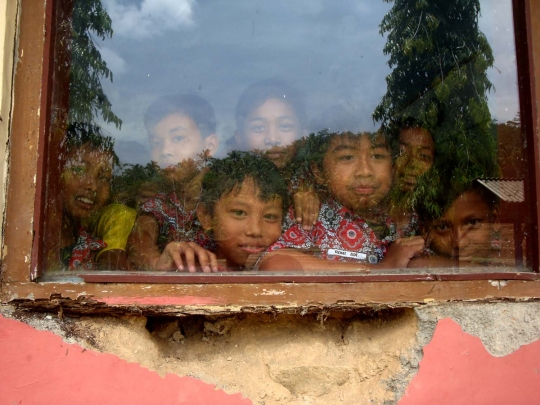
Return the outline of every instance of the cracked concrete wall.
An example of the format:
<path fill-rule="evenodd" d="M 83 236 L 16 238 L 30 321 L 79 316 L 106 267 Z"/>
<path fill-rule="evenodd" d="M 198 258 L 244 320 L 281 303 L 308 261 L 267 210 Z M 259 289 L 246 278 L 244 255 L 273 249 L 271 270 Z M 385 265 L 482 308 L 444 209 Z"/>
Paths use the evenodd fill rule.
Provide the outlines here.
<path fill-rule="evenodd" d="M 521 303 L 460 303 L 425 305 L 410 309 L 332 313 L 325 320 L 309 315 L 237 315 L 225 317 L 192 316 L 177 318 L 115 317 L 66 317 L 62 320 L 55 315 L 22 312 L 8 306 L 2 307 L 2 315 L 18 319 L 40 330 L 50 330 L 70 343 L 77 343 L 86 349 L 113 354 L 126 361 L 137 363 L 164 376 L 170 374 L 194 377 L 232 394 L 238 392 L 255 404 L 397 404 L 418 371 L 424 348 L 431 340 L 438 321 L 447 318 L 455 320 L 465 332 L 478 337 L 492 356 L 505 356 L 524 346 L 540 339 L 540 302 Z"/>

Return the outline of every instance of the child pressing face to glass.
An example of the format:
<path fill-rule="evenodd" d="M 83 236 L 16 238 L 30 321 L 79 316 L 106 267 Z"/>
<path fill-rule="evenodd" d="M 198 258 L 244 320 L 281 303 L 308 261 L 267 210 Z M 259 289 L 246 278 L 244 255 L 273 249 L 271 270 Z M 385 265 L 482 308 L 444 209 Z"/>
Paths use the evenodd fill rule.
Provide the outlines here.
<path fill-rule="evenodd" d="M 318 167 L 314 167 L 320 184 L 326 186 L 330 194 L 341 204 L 362 217 L 369 217 L 369 211 L 377 207 L 389 192 L 392 182 L 392 162 L 391 155 L 386 142 L 382 136 L 378 135 L 373 138 L 369 134 L 357 135 L 344 134 L 339 136 L 333 136 L 329 144 L 322 163 L 322 172 Z"/>
<path fill-rule="evenodd" d="M 62 176 L 62 195 L 64 203 L 64 214 L 73 221 L 79 224 L 83 223 L 99 210 L 107 204 L 111 196 L 111 182 L 113 167 L 113 153 L 97 148 L 88 142 L 77 148 L 72 148 L 68 153 L 66 164 Z"/>
<path fill-rule="evenodd" d="M 282 81 L 270 79 L 256 83 L 248 87 L 241 95 L 236 110 L 237 131 L 235 133 L 237 147 L 243 150 L 256 150 L 264 152 L 264 156 L 271 161 L 280 169 L 285 168 L 291 161 L 295 151 L 292 145 L 294 141 L 302 137 L 305 133 L 305 109 L 303 101 L 299 93 Z"/>
<path fill-rule="evenodd" d="M 428 223 L 425 232 L 429 247 L 438 255 L 449 258 L 457 259 L 461 262 L 482 261 L 487 261 L 492 253 L 493 234 L 498 220 L 498 209 L 493 202 L 482 193 L 474 189 L 458 196 L 441 217 Z"/>
<path fill-rule="evenodd" d="M 312 156 L 311 167 L 318 184 L 328 190 L 328 197 L 322 206 L 313 230 L 307 231 L 296 224 L 287 229 L 278 241 L 270 248 L 271 252 L 261 261 L 260 270 L 296 270 L 311 271 L 334 270 L 367 271 L 371 265 L 388 268 L 406 267 L 410 259 L 424 247 L 424 240 L 420 237 L 397 239 L 396 230 L 378 207 L 390 191 L 392 180 L 392 163 L 391 152 L 386 141 L 382 135 L 344 133 L 330 134 L 325 130 L 316 135 L 312 133 L 305 144 Z M 314 249 L 318 252 L 315 257 L 304 251 Z"/>
<path fill-rule="evenodd" d="M 213 215 L 203 209 L 199 212 L 198 217 L 202 224 L 204 229 L 213 233 L 213 237 L 217 247 L 215 251 L 217 259 L 225 259 L 227 268 L 240 268 L 245 266 L 250 255 L 260 255 L 281 236 L 281 227 L 283 216 L 283 199 L 277 196 L 267 199 L 262 198 L 260 190 L 252 178 L 246 178 L 244 182 L 229 193 L 222 196 L 215 205 Z"/>
<path fill-rule="evenodd" d="M 162 168 L 176 165 L 187 159 L 194 159 L 207 150 L 210 156 L 216 152 L 218 147 L 218 139 L 216 133 L 216 123 L 214 110 L 207 101 L 198 96 L 189 94 L 179 94 L 181 95 L 164 96 L 155 101 L 148 109 L 145 115 L 144 120 L 149 136 L 151 147 L 151 159 L 156 162 Z"/>
<path fill-rule="evenodd" d="M 399 156 L 395 159 L 394 174 L 394 183 L 401 191 L 407 193 L 413 191 L 416 187 L 418 177 L 422 175 L 432 167 L 434 159 L 434 142 L 431 134 L 427 129 L 419 127 L 409 127 L 401 130 L 399 136 Z"/>
<path fill-rule="evenodd" d="M 227 268 L 233 270 L 245 267 L 251 255 L 259 255 L 280 237 L 284 208 L 287 198 L 285 183 L 274 164 L 256 154 L 249 152 L 233 152 L 223 159 L 212 159 L 209 163 L 209 169 L 203 180 L 201 198 L 201 202 L 197 209 L 197 216 L 202 225 L 205 236 L 196 240 L 206 245 L 206 249 L 194 242 L 183 241 L 168 243 L 156 265 L 156 269 L 161 270 L 175 269 L 180 270 L 197 271 L 198 266 L 203 272 L 218 271 L 217 259 L 225 260 Z M 212 243 L 207 243 L 204 238 L 210 238 Z"/>

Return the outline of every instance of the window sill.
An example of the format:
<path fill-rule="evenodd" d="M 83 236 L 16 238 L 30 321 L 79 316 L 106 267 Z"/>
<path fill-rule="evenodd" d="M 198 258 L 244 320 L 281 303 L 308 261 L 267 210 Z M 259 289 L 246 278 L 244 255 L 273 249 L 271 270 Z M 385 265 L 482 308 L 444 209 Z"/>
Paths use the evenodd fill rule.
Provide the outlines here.
<path fill-rule="evenodd" d="M 60 282 L 5 282 L 1 291 L 1 301 L 22 308 L 85 314 L 93 313 L 163 315 L 178 316 L 188 314 L 217 314 L 275 312 L 302 313 L 352 310 L 363 308 L 406 307 L 452 301 L 480 301 L 489 302 L 503 300 L 523 301 L 540 299 L 540 276 L 535 273 L 427 274 L 406 275 L 415 279 L 404 279 L 402 275 L 372 275 L 336 276 L 333 282 L 325 276 L 324 282 L 313 281 L 316 276 L 299 282 L 297 274 L 295 282 L 282 282 L 279 275 L 250 275 L 228 276 L 226 283 L 204 282 L 181 284 L 179 280 L 194 276 L 171 273 L 176 278 L 174 282 L 156 284 L 146 280 L 132 280 L 128 283 L 82 282 L 68 281 Z M 231 282 L 233 277 L 238 277 L 237 282 Z M 354 279 L 362 277 L 362 283 Z"/>

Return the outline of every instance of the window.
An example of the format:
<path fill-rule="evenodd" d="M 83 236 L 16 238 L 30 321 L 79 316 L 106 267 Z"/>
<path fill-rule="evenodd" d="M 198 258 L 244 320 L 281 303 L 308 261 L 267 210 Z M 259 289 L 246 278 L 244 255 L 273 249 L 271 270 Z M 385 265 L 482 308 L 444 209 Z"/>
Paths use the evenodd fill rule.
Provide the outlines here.
<path fill-rule="evenodd" d="M 196 150 L 206 150 L 223 159 L 228 149 L 269 150 L 265 157 L 279 161 L 283 151 L 262 145 L 248 143 L 241 131 L 253 133 L 251 140 L 273 127 L 285 134 L 297 126 L 307 133 L 377 131 L 383 123 L 389 140 L 381 149 L 391 150 L 392 135 L 405 128 L 404 135 L 417 138 L 429 131 L 435 147 L 418 154 L 421 162 L 436 165 L 440 145 L 454 145 L 456 156 L 465 150 L 458 141 L 437 143 L 444 136 L 453 136 L 456 112 L 473 115 L 473 125 L 482 121 L 499 154 L 489 163 L 502 166 L 502 173 L 466 177 L 479 196 L 497 196 L 496 222 L 491 205 L 482 218 L 468 217 L 456 225 L 454 218 L 463 208 L 436 210 L 435 199 L 421 208 L 431 213 L 430 237 L 439 242 L 429 246 L 441 255 L 461 228 L 469 235 L 485 222 L 501 224 L 497 229 L 489 228 L 489 245 L 478 243 L 491 252 L 471 255 L 481 260 L 471 268 L 436 269 L 371 271 L 369 275 L 352 272 L 279 273 L 248 272 L 182 277 L 176 273 L 85 272 L 85 281 L 119 281 L 171 283 L 209 283 L 203 296 L 217 298 L 227 287 L 212 285 L 222 279 L 247 303 L 255 290 L 269 302 L 289 302 L 281 295 L 296 289 L 294 285 L 274 288 L 272 282 L 291 281 L 328 284 L 364 280 L 366 289 L 383 281 L 402 280 L 404 284 L 386 283 L 387 298 L 408 286 L 419 295 L 430 290 L 428 280 L 449 280 L 449 285 L 474 285 L 476 279 L 506 280 L 535 278 L 538 270 L 536 225 L 537 212 L 529 208 L 536 195 L 537 154 L 510 143 L 524 135 L 535 149 L 531 95 L 513 85 L 518 75 L 520 83 L 528 83 L 530 53 L 523 45 L 527 34 L 532 47 L 537 43 L 523 28 L 532 24 L 516 24 L 518 67 L 497 65 L 498 55 L 504 63 L 514 60 L 503 55 L 514 47 L 510 2 L 502 1 L 496 6 L 481 3 L 480 31 L 485 33 L 496 60 L 492 69 L 484 42 L 483 57 L 470 53 L 471 60 L 443 73 L 446 83 L 429 78 L 431 84 L 418 97 L 397 103 L 408 95 L 400 84 L 393 87 L 407 61 L 385 65 L 392 55 L 392 23 L 385 37 L 378 34 L 379 24 L 393 4 L 352 2 L 339 5 L 304 1 L 301 7 L 288 2 L 263 2 L 256 6 L 236 2 L 188 7 L 144 18 L 147 4 L 107 1 L 97 20 L 84 8 L 101 2 L 48 2 L 46 20 L 35 6 L 22 3 L 20 39 L 24 53 L 17 71 L 12 134 L 29 134 L 25 137 L 13 136 L 6 234 L 7 253 L 5 280 L 20 298 L 24 292 L 49 291 L 58 288 L 102 296 L 110 292 L 100 284 L 79 284 L 78 272 L 54 271 L 59 261 L 65 210 L 106 205 L 108 194 L 99 201 L 99 186 L 91 197 L 70 192 L 80 207 L 67 208 L 64 188 L 66 170 L 73 176 L 95 169 L 93 181 L 106 183 L 114 176 L 115 198 L 135 199 L 143 185 L 152 197 L 156 192 L 152 177 L 163 174 L 147 163 L 151 158 L 162 168 L 183 158 L 170 156 L 170 150 L 186 152 L 187 147 L 163 148 L 166 142 L 185 142 L 186 136 L 180 133 L 194 123 L 184 112 L 165 115 L 179 120 L 161 136 L 156 126 L 168 124 L 162 117 L 152 120 L 152 106 L 169 101 L 161 96 L 197 96 L 212 105 L 216 123 L 198 124 L 208 132 Z M 306 100 L 305 115 L 298 106 L 271 123 L 265 114 L 248 109 L 242 116 L 241 94 L 260 81 L 271 87 L 277 83 L 293 83 Z M 111 156 L 97 156 L 84 149 L 88 142 L 79 144 L 81 153 L 72 154 L 65 134 L 72 130 L 76 137 L 97 127 L 114 138 L 116 154 L 125 165 L 109 173 Z M 483 104 L 444 104 L 445 97 L 467 74 L 476 75 L 476 91 L 483 86 L 492 122 L 483 118 Z M 403 139 L 390 169 L 396 186 L 401 160 L 418 152 Z M 436 45 L 414 27 L 413 42 L 400 44 L 411 54 Z M 342 173 L 336 168 L 322 174 L 324 191 L 347 203 L 348 195 L 338 195 L 344 187 L 330 187 L 346 175 L 337 176 L 329 186 L 328 174 Z M 192 286 L 154 286 L 155 295 L 188 294 Z M 335 151 L 366 148 L 361 138 L 345 138 Z M 515 21 L 522 22 L 533 5 L 514 2 Z M 98 66 L 101 59 L 108 62 L 94 77 L 83 79 L 89 61 Z M 340 285 L 338 291 L 323 299 L 347 300 L 352 287 Z M 321 254 L 350 257 L 353 248 L 332 248 Z M 36 209 L 34 226 L 23 221 L 29 205 Z M 81 43 L 68 42 L 74 26 L 87 27 L 77 33 Z M 318 190 L 320 173 L 312 173 L 307 186 Z M 52 28 L 43 42 L 36 28 L 45 24 Z M 31 279 L 41 277 L 42 284 L 22 285 L 30 278 L 27 263 L 31 263 Z M 466 248 L 452 245 L 448 256 L 458 257 Z M 523 191 L 523 199 L 510 201 L 516 194 L 507 191 L 514 186 Z M 110 285 L 112 290 L 127 288 L 131 297 L 137 296 L 136 287 Z M 337 162 L 348 162 L 356 157 L 351 153 L 337 156 Z M 437 297 L 471 297 L 444 290 Z M 513 296 L 528 293 L 510 281 Z M 309 283 L 307 301 L 316 299 L 315 286 Z M 109 39 L 106 14 L 112 17 L 113 36 Z M 360 193 L 371 193 L 372 184 L 359 184 Z M 104 24 L 104 41 L 100 40 L 96 24 Z M 440 165 L 439 179 L 448 180 L 443 169 L 454 166 Z M 48 151 L 27 158 L 21 151 Z M 236 216 L 247 215 L 242 209 L 227 207 Z M 525 215 L 512 216 L 516 204 Z M 423 13 L 414 20 L 424 30 L 423 22 Z M 276 213 L 266 212 L 261 218 L 272 220 Z M 378 150 L 369 158 L 385 160 Z M 32 195 L 35 177 L 38 181 L 36 199 Z M 244 283 L 262 283 L 242 291 Z M 390 182 L 380 199 L 391 194 Z M 486 92 L 493 81 L 498 92 Z M 59 288 L 58 279 L 73 286 Z M 90 59 L 83 56 L 93 49 L 97 50 Z M 406 188 L 415 182 L 405 180 L 400 183 Z M 80 228 L 69 225 L 72 235 Z M 82 36 L 93 33 L 88 43 Z M 111 104 L 105 103 L 100 87 Z M 493 39 L 502 30 L 502 39 Z M 389 55 L 382 52 L 386 43 Z M 500 242 L 500 249 L 491 242 Z"/>

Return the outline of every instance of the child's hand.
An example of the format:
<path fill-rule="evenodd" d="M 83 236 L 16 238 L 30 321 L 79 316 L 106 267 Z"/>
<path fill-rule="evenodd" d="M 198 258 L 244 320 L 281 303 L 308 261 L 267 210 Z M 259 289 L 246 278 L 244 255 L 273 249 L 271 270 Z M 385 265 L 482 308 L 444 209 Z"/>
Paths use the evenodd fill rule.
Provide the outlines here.
<path fill-rule="evenodd" d="M 401 238 L 390 244 L 386 253 L 385 257 L 381 262 L 379 266 L 382 268 L 406 268 L 410 260 L 418 254 L 421 253 L 425 245 L 425 242 L 423 238 L 419 236 L 415 236 L 411 237 Z"/>
<path fill-rule="evenodd" d="M 219 271 L 217 261 L 215 254 L 205 249 L 193 242 L 172 242 L 167 244 L 156 265 L 156 269 L 160 271 L 175 270 L 180 271 L 184 271 L 186 266 L 188 272 L 196 272 L 196 264 L 197 260 L 202 270 L 202 271 L 206 273 Z"/>
<path fill-rule="evenodd" d="M 307 231 L 310 230 L 317 220 L 320 207 L 320 200 L 318 194 L 312 190 L 307 191 L 300 191 L 294 194 L 294 209 L 296 220 L 299 224 L 302 224 L 302 228 Z"/>

